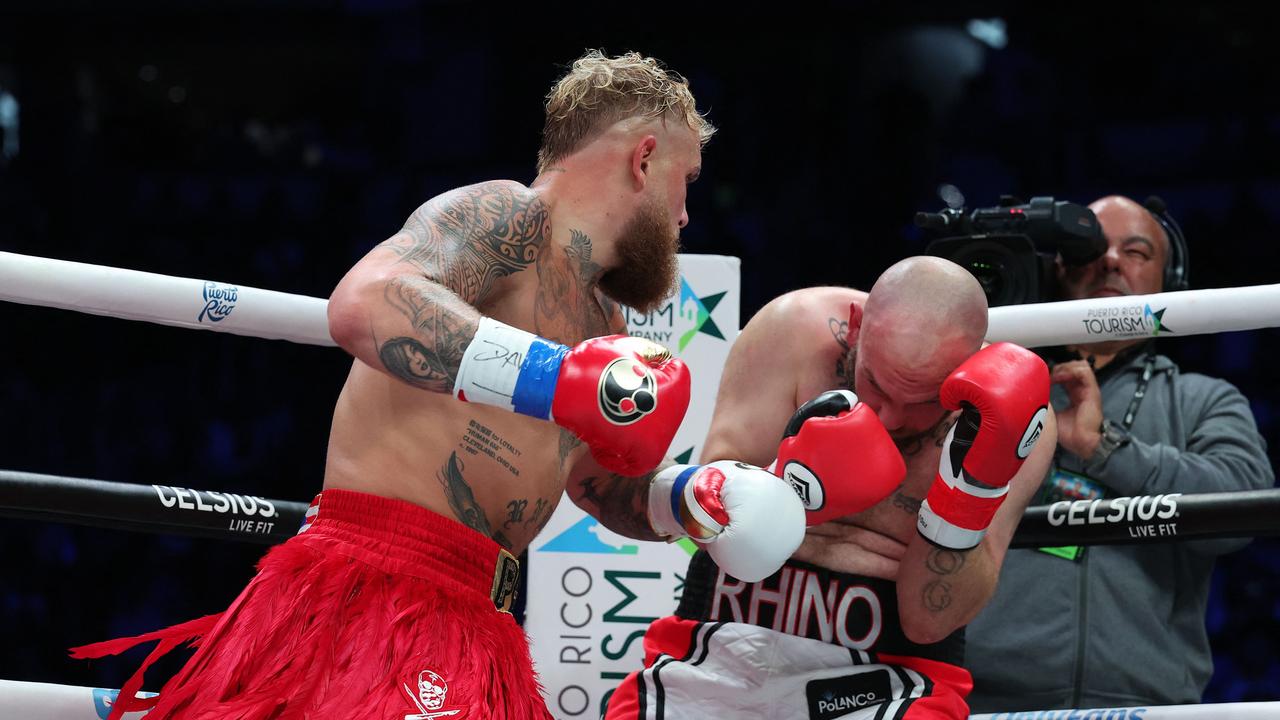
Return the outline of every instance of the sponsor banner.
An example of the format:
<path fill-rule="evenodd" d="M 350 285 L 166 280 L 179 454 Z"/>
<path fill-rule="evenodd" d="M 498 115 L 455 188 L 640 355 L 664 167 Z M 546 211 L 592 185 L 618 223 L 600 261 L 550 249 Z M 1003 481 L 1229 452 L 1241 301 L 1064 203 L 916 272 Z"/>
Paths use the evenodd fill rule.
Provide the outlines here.
<path fill-rule="evenodd" d="M 525 627 L 530 639 L 532 656 L 545 689 L 548 706 L 555 718 L 597 718 L 610 693 L 627 674 L 642 668 L 643 652 L 641 639 L 650 622 L 674 612 L 694 545 L 688 540 L 670 544 L 643 542 L 616 535 L 564 498 L 546 526 L 529 548 L 529 582 Z M 680 286 L 667 302 L 649 314 L 625 309 L 629 332 L 666 346 L 689 366 L 692 378 L 690 407 L 669 451 L 681 463 L 697 462 L 711 418 L 722 369 L 739 327 L 740 260 L 728 256 L 680 255 Z"/>

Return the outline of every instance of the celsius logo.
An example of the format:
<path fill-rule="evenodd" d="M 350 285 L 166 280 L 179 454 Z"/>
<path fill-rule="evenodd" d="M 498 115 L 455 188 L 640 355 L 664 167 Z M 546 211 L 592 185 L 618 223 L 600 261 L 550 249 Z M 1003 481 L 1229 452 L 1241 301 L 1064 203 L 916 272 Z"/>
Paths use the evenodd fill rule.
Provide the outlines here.
<path fill-rule="evenodd" d="M 201 491 L 178 487 L 152 485 L 162 505 L 167 508 L 177 507 L 181 509 L 195 510 L 225 514 L 259 515 L 265 518 L 274 518 L 277 514 L 276 509 L 271 501 L 261 497 L 209 491 Z"/>
<path fill-rule="evenodd" d="M 1172 493 L 1153 496 L 1120 497 L 1110 500 L 1090 500 L 1062 501 L 1051 504 L 1046 517 L 1051 526 L 1058 527 L 1064 525 L 1092 525 L 1138 521 L 1145 522 L 1153 519 L 1168 520 L 1178 515 L 1178 499 L 1182 493 Z"/>
<path fill-rule="evenodd" d="M 601 374 L 598 389 L 599 409 L 606 419 L 617 425 L 628 425 L 637 421 L 657 407 L 656 382 L 650 369 L 644 364 L 632 358 L 618 358 L 607 365 Z"/>
<path fill-rule="evenodd" d="M 197 318 L 198 322 L 208 321 L 216 323 L 228 317 L 234 309 L 238 294 L 238 286 L 230 285 L 225 285 L 210 281 L 204 282 L 202 295 L 205 305 Z"/>

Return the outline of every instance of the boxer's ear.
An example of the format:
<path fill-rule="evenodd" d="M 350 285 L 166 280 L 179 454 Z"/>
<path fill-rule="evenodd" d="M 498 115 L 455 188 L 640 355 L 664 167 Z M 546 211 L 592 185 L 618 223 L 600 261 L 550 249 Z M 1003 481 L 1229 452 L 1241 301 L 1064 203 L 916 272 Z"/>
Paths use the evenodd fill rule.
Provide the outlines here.
<path fill-rule="evenodd" d="M 655 135 L 646 135 L 634 147 L 630 159 L 630 169 L 635 189 L 640 190 L 644 188 L 647 182 L 657 142 Z"/>
<path fill-rule="evenodd" d="M 850 348 L 855 348 L 858 338 L 863 315 L 863 310 L 861 305 L 856 302 L 851 302 L 846 337 L 846 345 Z"/>

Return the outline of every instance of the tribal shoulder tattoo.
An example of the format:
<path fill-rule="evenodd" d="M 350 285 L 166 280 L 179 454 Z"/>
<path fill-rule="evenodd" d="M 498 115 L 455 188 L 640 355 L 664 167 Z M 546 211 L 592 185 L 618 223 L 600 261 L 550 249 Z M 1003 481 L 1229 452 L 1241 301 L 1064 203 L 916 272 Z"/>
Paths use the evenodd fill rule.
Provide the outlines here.
<path fill-rule="evenodd" d="M 511 183 L 489 182 L 456 190 L 429 201 L 413 213 L 401 231 L 380 246 L 399 254 L 400 261 L 420 271 L 421 277 L 400 277 L 388 283 L 384 294 L 387 304 L 410 321 L 414 333 L 380 341 L 379 356 L 388 371 L 407 382 L 442 393 L 452 389 L 464 349 L 477 330 L 478 316 L 473 308 L 489 294 L 496 280 L 524 269 L 536 261 L 540 249 L 551 236 L 549 208 L 532 193 Z"/>

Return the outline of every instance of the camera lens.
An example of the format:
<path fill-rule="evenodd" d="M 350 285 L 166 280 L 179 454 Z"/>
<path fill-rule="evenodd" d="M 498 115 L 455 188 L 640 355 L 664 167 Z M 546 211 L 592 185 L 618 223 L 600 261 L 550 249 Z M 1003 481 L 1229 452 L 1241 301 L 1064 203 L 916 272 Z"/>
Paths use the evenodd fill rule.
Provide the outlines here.
<path fill-rule="evenodd" d="M 1024 303 L 1033 300 L 1033 288 L 1029 287 L 1025 258 L 1020 258 L 1009 245 L 994 239 L 975 241 L 961 248 L 950 259 L 968 270 L 980 283 L 991 307 Z"/>
<path fill-rule="evenodd" d="M 979 282 L 988 297 L 997 297 L 1004 291 L 1004 284 L 1002 274 L 1003 268 L 999 263 L 986 260 L 971 260 L 967 268 Z"/>

